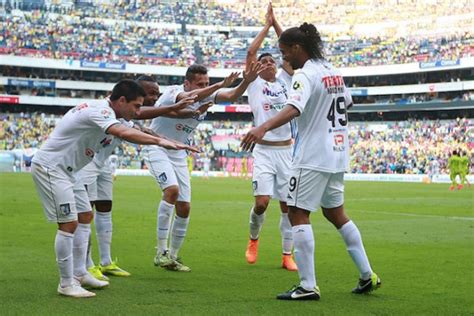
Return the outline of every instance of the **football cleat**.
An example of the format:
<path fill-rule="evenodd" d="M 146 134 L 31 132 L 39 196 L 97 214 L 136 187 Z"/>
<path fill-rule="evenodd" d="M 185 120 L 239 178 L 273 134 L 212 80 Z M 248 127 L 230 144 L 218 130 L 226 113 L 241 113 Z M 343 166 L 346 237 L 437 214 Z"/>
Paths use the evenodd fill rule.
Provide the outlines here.
<path fill-rule="evenodd" d="M 282 268 L 283 268 L 289 271 L 297 271 L 298 269 L 296 264 L 291 254 L 283 254 L 282 259 Z"/>
<path fill-rule="evenodd" d="M 109 265 L 104 266 L 100 266 L 100 269 L 103 274 L 117 276 L 123 277 L 127 277 L 131 275 L 130 273 L 124 270 L 119 267 L 118 266 L 116 262 L 112 261 Z"/>
<path fill-rule="evenodd" d="M 157 255 L 156 255 L 154 259 L 154 262 L 155 266 L 159 266 L 163 268 L 165 268 L 174 267 L 176 264 L 175 260 L 171 259 L 169 255 L 169 251 L 167 250 Z"/>
<path fill-rule="evenodd" d="M 89 288 L 98 289 L 103 288 L 109 285 L 109 282 L 105 281 L 102 281 L 97 279 L 88 272 L 87 273 L 81 276 L 75 276 L 74 278 L 80 283 L 81 287 L 85 288 Z"/>
<path fill-rule="evenodd" d="M 180 272 L 190 272 L 191 270 L 191 268 L 183 264 L 180 258 L 179 258 L 172 260 L 174 261 L 174 265 L 172 265 L 165 267 L 168 270 Z"/>
<path fill-rule="evenodd" d="M 245 254 L 247 261 L 249 264 L 253 264 L 257 261 L 258 251 L 258 239 L 254 240 L 255 239 L 250 239 L 248 243 L 248 245 Z"/>
<path fill-rule="evenodd" d="M 103 281 L 109 281 L 109 278 L 102 273 L 99 265 L 96 265 L 89 268 L 88 267 L 88 272 L 97 279 Z"/>
<path fill-rule="evenodd" d="M 318 287 L 316 287 L 312 290 L 307 290 L 300 286 L 293 286 L 290 290 L 284 293 L 277 295 L 277 299 L 282 300 L 319 300 L 320 298 L 320 291 Z"/>
<path fill-rule="evenodd" d="M 58 294 L 71 297 L 80 298 L 87 298 L 96 296 L 96 294 L 85 289 L 81 287 L 79 282 L 73 279 L 73 283 L 69 286 L 65 287 L 63 287 L 59 284 L 57 289 L 58 293 Z"/>
<path fill-rule="evenodd" d="M 374 273 L 372 273 L 372 275 L 370 279 L 366 280 L 359 279 L 359 281 L 357 285 L 357 287 L 352 290 L 352 293 L 359 294 L 361 294 L 368 293 L 377 289 L 381 286 L 381 281 L 379 277 Z"/>

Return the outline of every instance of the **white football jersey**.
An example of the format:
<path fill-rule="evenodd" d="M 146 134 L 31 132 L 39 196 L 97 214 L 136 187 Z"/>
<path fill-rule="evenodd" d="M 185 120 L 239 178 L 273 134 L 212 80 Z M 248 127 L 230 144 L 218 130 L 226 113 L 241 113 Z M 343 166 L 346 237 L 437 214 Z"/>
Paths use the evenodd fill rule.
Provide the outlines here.
<path fill-rule="evenodd" d="M 37 152 L 32 161 L 41 165 L 54 168 L 58 167 L 72 175 L 81 169 L 91 161 L 97 153 L 112 144 L 115 137 L 106 133 L 107 129 L 114 124 L 121 124 L 116 118 L 114 110 L 110 107 L 107 100 L 97 100 L 81 104 L 68 111 L 57 125 L 46 141 Z"/>
<path fill-rule="evenodd" d="M 310 169 L 332 173 L 343 172 L 348 169 L 349 159 L 348 123 L 347 106 L 353 102 L 349 91 L 345 86 L 341 73 L 329 63 L 325 61 L 308 60 L 302 68 L 295 72 L 290 89 L 288 103 L 294 106 L 301 112 L 297 120 L 298 132 L 295 141 L 293 159 L 293 167 Z"/>
<path fill-rule="evenodd" d="M 203 121 L 207 114 L 207 111 L 198 117 L 192 118 L 170 118 L 161 116 L 153 119 L 150 127 L 155 133 L 183 143 L 188 143 L 195 129 L 200 122 Z M 171 86 L 166 89 L 155 105 L 157 107 L 162 107 L 170 106 L 176 103 L 176 99 L 179 94 L 185 90 L 183 85 L 178 86 Z M 215 93 L 203 100 L 197 102 L 186 108 L 196 110 L 203 104 L 209 102 L 214 102 L 218 92 L 217 90 Z M 186 150 L 170 150 L 162 149 L 168 152 L 169 155 L 176 157 L 186 157 Z"/>
<path fill-rule="evenodd" d="M 269 82 L 259 77 L 249 85 L 247 89 L 248 95 L 248 99 L 254 118 L 254 122 L 255 126 L 259 126 L 274 116 L 285 107 L 287 100 L 289 88 L 291 81 L 291 76 L 286 71 L 282 70 L 277 74 L 275 82 Z M 270 141 L 281 141 L 291 139 L 291 130 L 290 123 L 288 123 L 266 133 L 263 140 Z"/>

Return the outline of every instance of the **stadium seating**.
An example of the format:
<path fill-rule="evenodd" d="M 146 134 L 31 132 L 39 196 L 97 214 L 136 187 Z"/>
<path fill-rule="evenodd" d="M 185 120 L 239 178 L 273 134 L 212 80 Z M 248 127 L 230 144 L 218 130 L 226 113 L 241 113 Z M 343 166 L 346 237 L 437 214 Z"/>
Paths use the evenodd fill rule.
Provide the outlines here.
<path fill-rule="evenodd" d="M 430 160 L 435 159 L 439 161 L 441 173 L 447 173 L 447 161 L 453 149 L 460 149 L 468 151 L 470 155 L 474 154 L 474 144 L 469 137 L 474 128 L 474 121 L 469 119 L 434 121 L 418 120 L 395 122 L 352 122 L 350 126 L 351 156 L 350 171 L 354 173 L 377 173 L 426 174 Z M 252 126 L 250 122 L 239 122 L 217 121 L 213 122 L 205 121 L 194 134 L 193 143 L 202 149 L 202 153 L 194 157 L 194 169 L 202 169 L 200 158 L 205 155 L 211 158 L 211 170 L 219 170 L 231 173 L 240 173 L 242 166 L 242 158 L 249 154 L 241 151 L 238 145 L 239 140 Z M 32 113 L 16 115 L 4 113 L 0 115 L 1 123 L 0 136 L 0 150 L 18 150 L 38 148 L 52 130 L 56 122 L 61 117 L 50 115 Z M 142 146 L 127 143 L 123 143 L 117 150 L 120 168 L 144 169 L 145 166 L 141 152 Z M 231 138 L 236 141 L 226 143 L 225 148 L 216 136 Z M 252 170 L 252 158 L 248 162 L 248 171 Z"/>

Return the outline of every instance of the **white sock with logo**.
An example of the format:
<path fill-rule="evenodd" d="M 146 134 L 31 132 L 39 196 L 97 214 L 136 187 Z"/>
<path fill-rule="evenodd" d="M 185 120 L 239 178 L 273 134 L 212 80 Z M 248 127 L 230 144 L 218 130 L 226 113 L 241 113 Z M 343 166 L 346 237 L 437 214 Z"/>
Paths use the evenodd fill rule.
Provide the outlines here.
<path fill-rule="evenodd" d="M 60 285 L 63 287 L 67 287 L 72 285 L 73 277 L 73 244 L 74 234 L 58 230 L 55 239 L 55 249 L 56 259 L 59 271 L 60 277 Z"/>
<path fill-rule="evenodd" d="M 283 254 L 291 254 L 293 246 L 293 232 L 287 213 L 281 213 L 280 222 L 280 229 L 282 240 L 282 250 Z"/>
<path fill-rule="evenodd" d="M 157 222 L 157 253 L 162 254 L 163 252 L 168 250 L 168 241 L 169 231 L 171 223 L 171 217 L 173 213 L 174 209 L 174 205 L 169 203 L 162 199 L 158 207 Z"/>
<path fill-rule="evenodd" d="M 112 261 L 111 256 L 111 245 L 113 228 L 112 219 L 112 212 L 101 212 L 97 211 L 95 217 L 96 233 L 98 244 L 100 256 L 100 265 L 105 266 L 111 264 Z"/>
<path fill-rule="evenodd" d="M 347 250 L 353 261 L 357 267 L 360 273 L 360 277 L 365 280 L 369 279 L 372 274 L 372 270 L 362 242 L 361 236 L 359 231 L 356 225 L 351 221 L 350 221 L 345 224 L 338 230 L 340 233 L 346 245 Z"/>
<path fill-rule="evenodd" d="M 170 256 L 172 259 L 176 259 L 179 251 L 184 241 L 186 234 L 189 222 L 189 217 L 185 218 L 179 217 L 180 216 L 175 216 L 172 227 L 171 231 L 170 248 Z"/>
<path fill-rule="evenodd" d="M 259 215 L 254 212 L 254 207 L 252 207 L 250 211 L 249 225 L 250 227 L 250 238 L 255 240 L 259 238 L 259 234 L 263 225 L 265 218 L 265 213 Z"/>
<path fill-rule="evenodd" d="M 294 256 L 295 262 L 298 268 L 298 272 L 300 279 L 300 286 L 307 290 L 312 290 L 316 287 L 316 283 L 314 259 L 314 252 L 315 242 L 312 227 L 309 223 L 304 225 L 293 226 L 294 252 Z"/>
<path fill-rule="evenodd" d="M 90 224 L 85 224 L 79 223 L 76 230 L 74 234 L 73 245 L 73 254 L 74 272 L 74 276 L 78 276 L 77 277 L 85 275 L 87 273 L 86 266 L 86 257 L 89 237 L 90 231 Z"/>

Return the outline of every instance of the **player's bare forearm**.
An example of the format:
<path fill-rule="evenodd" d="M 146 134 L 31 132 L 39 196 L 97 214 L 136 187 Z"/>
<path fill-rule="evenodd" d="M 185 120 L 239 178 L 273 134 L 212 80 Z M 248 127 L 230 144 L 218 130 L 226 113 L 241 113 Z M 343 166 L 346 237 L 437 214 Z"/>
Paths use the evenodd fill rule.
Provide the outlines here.
<path fill-rule="evenodd" d="M 152 119 L 157 117 L 162 116 L 172 111 L 173 110 L 167 107 L 159 107 L 147 106 L 143 106 L 141 107 L 140 108 L 140 112 L 138 116 L 134 119 L 143 120 L 148 119 Z"/>
<path fill-rule="evenodd" d="M 243 95 L 245 91 L 250 83 L 250 81 L 244 79 L 241 82 L 238 86 L 230 90 L 226 91 L 219 92 L 216 98 L 216 103 L 223 102 L 233 102 Z"/>
<path fill-rule="evenodd" d="M 257 53 L 261 46 L 270 29 L 271 25 L 266 24 L 264 27 L 253 40 L 247 51 L 246 64 L 246 68 L 248 68 L 252 62 L 258 61 L 257 60 Z"/>
<path fill-rule="evenodd" d="M 284 107 L 282 111 L 281 111 L 276 115 L 261 125 L 265 132 L 267 132 L 274 129 L 279 127 L 289 122 L 296 117 L 300 115 L 300 112 L 293 106 L 288 104 Z"/>
<path fill-rule="evenodd" d="M 256 143 L 263 139 L 265 133 L 269 131 L 279 127 L 288 122 L 300 114 L 296 108 L 291 105 L 287 105 L 284 109 L 271 119 L 267 121 L 261 125 L 250 130 L 244 138 L 242 139 L 241 146 L 243 150 L 252 151 Z"/>
<path fill-rule="evenodd" d="M 176 118 L 192 118 L 195 114 L 195 110 L 189 109 L 180 109 L 182 110 L 174 111 L 170 112 L 162 116 L 165 116 L 163 117 Z"/>
<path fill-rule="evenodd" d="M 129 142 L 138 144 L 147 145 L 159 145 L 161 138 L 147 134 L 137 129 L 127 127 L 122 124 L 116 124 L 108 128 L 107 133 L 122 139 Z"/>

